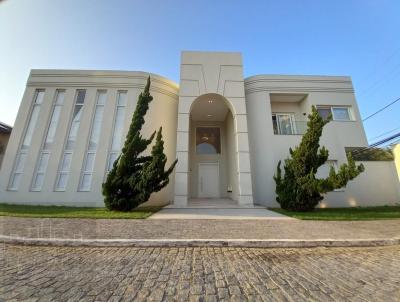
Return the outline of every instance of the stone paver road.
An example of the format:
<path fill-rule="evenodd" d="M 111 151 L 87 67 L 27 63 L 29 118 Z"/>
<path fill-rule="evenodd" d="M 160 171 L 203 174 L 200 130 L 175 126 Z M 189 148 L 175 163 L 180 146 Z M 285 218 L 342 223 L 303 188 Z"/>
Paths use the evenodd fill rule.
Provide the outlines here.
<path fill-rule="evenodd" d="M 400 246 L 365 248 L 266 249 L 219 248 L 76 248 L 70 247 L 58 248 L 3 245 L 1 250 L 0 269 L 0 301 L 7 301 L 122 301 L 400 301 Z"/>
<path fill-rule="evenodd" d="M 0 217 L 0 234 L 10 236 L 16 236 L 36 238 L 83 238 L 88 239 L 92 238 L 157 239 L 302 239 L 384 239 L 400 237 L 400 220 L 352 221 L 312 221 L 292 219 L 288 220 L 162 220 L 112 219 L 61 219 L 55 218 L 45 219 L 9 217 Z"/>

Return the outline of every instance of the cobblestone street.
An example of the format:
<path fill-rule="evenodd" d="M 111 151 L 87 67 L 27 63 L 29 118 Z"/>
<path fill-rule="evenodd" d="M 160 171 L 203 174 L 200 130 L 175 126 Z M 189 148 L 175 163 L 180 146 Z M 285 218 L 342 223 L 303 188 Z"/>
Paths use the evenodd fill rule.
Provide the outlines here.
<path fill-rule="evenodd" d="M 95 301 L 257 301 L 400 301 L 400 247 L 348 248 L 278 249 L 210 248 L 75 248 L 71 247 L 59 248 L 3 245 L 1 251 L 1 282 L 0 301 L 7 301 Z"/>
<path fill-rule="evenodd" d="M 399 220 L 345 221 L 338 221 L 290 220 L 181 220 L 121 219 L 69 219 L 49 218 L 45 219 L 12 217 L 0 217 L 0 234 L 5 235 L 38 238 L 81 238 L 88 239 L 92 238 L 157 239 L 200 239 L 217 239 L 221 238 L 228 239 L 323 239 L 327 238 L 336 239 L 369 239 L 398 237 L 400 233 L 400 225 Z"/>

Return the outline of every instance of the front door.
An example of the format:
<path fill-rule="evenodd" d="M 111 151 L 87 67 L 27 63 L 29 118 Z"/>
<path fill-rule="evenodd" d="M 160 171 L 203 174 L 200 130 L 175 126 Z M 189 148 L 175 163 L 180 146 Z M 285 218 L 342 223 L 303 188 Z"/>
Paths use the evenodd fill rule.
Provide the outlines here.
<path fill-rule="evenodd" d="M 219 187 L 219 163 L 199 163 L 198 176 L 198 186 L 199 198 L 220 198 Z"/>

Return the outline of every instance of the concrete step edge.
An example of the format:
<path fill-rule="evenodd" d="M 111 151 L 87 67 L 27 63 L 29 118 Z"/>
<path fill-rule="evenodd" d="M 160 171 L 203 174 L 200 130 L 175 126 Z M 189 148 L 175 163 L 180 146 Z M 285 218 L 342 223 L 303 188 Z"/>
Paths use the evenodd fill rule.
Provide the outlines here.
<path fill-rule="evenodd" d="M 34 238 L 0 235 L 0 241 L 4 244 L 26 245 L 49 246 L 104 247 L 238 247 L 261 248 L 297 248 L 320 247 L 364 247 L 381 246 L 400 245 L 400 238 L 374 239 L 75 239 L 71 238 L 67 239 L 57 238 Z"/>

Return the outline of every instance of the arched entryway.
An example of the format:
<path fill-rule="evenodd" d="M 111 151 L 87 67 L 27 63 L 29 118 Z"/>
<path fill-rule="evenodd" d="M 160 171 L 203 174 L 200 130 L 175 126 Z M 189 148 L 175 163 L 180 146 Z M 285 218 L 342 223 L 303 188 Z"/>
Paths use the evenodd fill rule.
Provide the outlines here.
<path fill-rule="evenodd" d="M 237 150 L 235 124 L 234 115 L 231 110 L 229 102 L 222 96 L 218 94 L 211 93 L 202 95 L 195 99 L 190 107 L 189 122 L 189 150 L 188 197 L 192 199 L 204 198 L 211 199 L 224 199 L 228 198 L 237 201 L 239 192 L 237 166 Z"/>
<path fill-rule="evenodd" d="M 174 205 L 185 207 L 192 196 L 198 196 L 199 176 L 198 166 L 204 158 L 205 162 L 202 168 L 201 175 L 213 175 L 218 171 L 225 177 L 219 178 L 218 191 L 214 188 L 214 196 L 226 196 L 237 200 L 237 206 L 253 206 L 252 181 L 249 141 L 247 123 L 247 111 L 241 54 L 235 53 L 205 52 L 183 52 L 181 59 L 181 76 L 179 88 L 178 116 L 177 131 L 176 152 L 178 163 L 175 169 Z M 190 156 L 199 148 L 204 152 L 212 152 L 219 147 L 209 142 L 218 136 L 218 130 L 204 129 L 198 131 L 200 146 L 196 146 L 196 125 L 213 128 L 215 126 L 220 127 L 221 155 L 219 159 L 223 162 L 218 170 L 211 162 L 219 162 L 218 155 L 208 161 L 207 156 L 200 157 L 196 155 Z M 235 173 L 236 177 L 229 177 Z"/>

